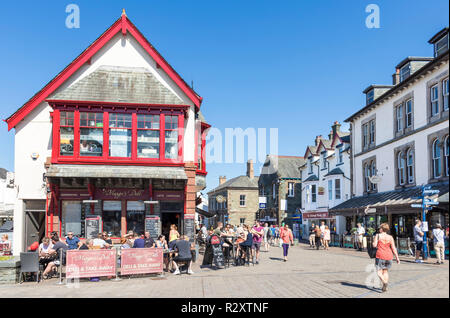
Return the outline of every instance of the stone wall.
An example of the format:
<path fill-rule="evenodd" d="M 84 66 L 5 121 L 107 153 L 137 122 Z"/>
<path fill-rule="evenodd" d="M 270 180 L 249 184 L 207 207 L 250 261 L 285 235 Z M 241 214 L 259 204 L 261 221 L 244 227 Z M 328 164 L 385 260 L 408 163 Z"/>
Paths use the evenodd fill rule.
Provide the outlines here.
<path fill-rule="evenodd" d="M 256 213 L 259 208 L 259 204 L 258 189 L 251 190 L 247 190 L 231 189 L 228 192 L 228 199 L 227 197 L 228 207 L 229 223 L 235 225 L 240 224 L 240 219 L 245 217 L 245 223 L 249 225 L 253 225 L 256 217 Z M 246 195 L 246 203 L 245 207 L 240 207 L 240 195 Z"/>
<path fill-rule="evenodd" d="M 11 259 L 7 260 L 2 260 L 2 258 L 0 258 L 0 284 L 14 284 L 19 282 L 20 266 L 20 262 L 19 257 L 12 257 Z"/>

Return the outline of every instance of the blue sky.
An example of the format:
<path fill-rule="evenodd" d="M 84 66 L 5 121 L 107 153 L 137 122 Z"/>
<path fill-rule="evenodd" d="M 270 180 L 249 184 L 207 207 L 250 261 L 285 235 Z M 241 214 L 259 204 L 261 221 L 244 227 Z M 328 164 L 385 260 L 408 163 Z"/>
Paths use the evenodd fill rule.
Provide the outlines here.
<path fill-rule="evenodd" d="M 188 83 L 194 82 L 194 88 L 204 99 L 202 110 L 209 123 L 223 131 L 228 127 L 279 128 L 279 154 L 303 156 L 306 145 L 313 143 L 315 135 L 327 135 L 333 122 L 337 120 L 341 122 L 365 104 L 362 90 L 371 84 L 390 84 L 395 65 L 407 56 L 432 56 L 432 48 L 427 42 L 436 32 L 449 24 L 448 0 L 418 1 L 397 0 L 393 1 L 358 0 L 336 1 L 274 1 L 256 0 L 130 1 L 57 0 L 53 1 L 21 1 L 2 3 L 2 17 L 0 25 L 2 31 L 0 93 L 2 97 L 0 108 L 0 119 L 6 119 L 68 64 L 119 17 L 124 6 L 130 19 Z M 14 131 L 7 133 L 7 126 L 3 121 L 0 125 L 0 167 L 14 170 Z M 245 173 L 245 164 L 210 164 L 208 168 L 207 190 L 217 186 L 219 174 L 229 178 Z M 65 8 L 70 2 L 80 6 L 81 20 L 79 29 L 67 29 Z M 373 2 L 380 7 L 381 29 L 368 29 L 365 25 L 367 14 L 364 9 Z M 254 169 L 259 174 L 260 163 Z"/>

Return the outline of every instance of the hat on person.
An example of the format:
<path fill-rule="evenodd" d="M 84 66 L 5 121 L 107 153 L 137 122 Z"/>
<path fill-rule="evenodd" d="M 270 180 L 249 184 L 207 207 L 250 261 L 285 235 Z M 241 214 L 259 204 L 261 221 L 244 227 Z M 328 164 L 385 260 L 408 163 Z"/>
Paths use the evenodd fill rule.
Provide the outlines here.
<path fill-rule="evenodd" d="M 442 227 L 440 223 L 436 223 L 436 228 L 438 228 L 442 229 Z"/>
<path fill-rule="evenodd" d="M 32 251 L 36 251 L 39 247 L 39 243 L 37 242 L 33 242 L 28 248 L 28 250 Z"/>

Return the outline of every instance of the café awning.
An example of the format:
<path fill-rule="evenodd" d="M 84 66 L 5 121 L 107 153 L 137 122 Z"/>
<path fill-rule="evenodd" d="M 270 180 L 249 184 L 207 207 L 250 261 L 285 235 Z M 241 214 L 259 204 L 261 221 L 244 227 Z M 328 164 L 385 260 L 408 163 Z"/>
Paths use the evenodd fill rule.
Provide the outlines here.
<path fill-rule="evenodd" d="M 105 165 L 101 166 L 95 165 L 67 165 L 51 164 L 45 176 L 51 178 L 126 178 L 149 179 L 168 179 L 187 180 L 187 176 L 183 167 L 159 167 L 137 166 L 109 166 Z"/>

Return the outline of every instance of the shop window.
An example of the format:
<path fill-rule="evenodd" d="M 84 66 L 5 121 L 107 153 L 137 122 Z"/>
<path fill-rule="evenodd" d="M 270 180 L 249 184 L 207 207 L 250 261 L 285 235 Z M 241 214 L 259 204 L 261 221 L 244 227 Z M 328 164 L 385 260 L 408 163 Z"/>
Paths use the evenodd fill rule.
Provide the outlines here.
<path fill-rule="evenodd" d="M 178 159 L 178 116 L 165 115 L 165 158 L 170 159 Z"/>
<path fill-rule="evenodd" d="M 127 228 L 127 232 L 131 230 L 136 233 L 143 234 L 145 225 L 144 223 L 145 219 L 145 204 L 141 201 L 127 201 L 127 211 L 126 216 Z"/>
<path fill-rule="evenodd" d="M 80 201 L 67 201 L 63 200 L 61 209 L 62 213 L 61 217 L 62 225 L 62 235 L 65 236 L 68 232 L 72 232 L 76 236 L 81 236 L 82 232 L 82 210 Z"/>
<path fill-rule="evenodd" d="M 102 156 L 103 148 L 103 113 L 90 113 L 80 112 L 80 156 Z"/>
<path fill-rule="evenodd" d="M 159 158 L 160 154 L 160 115 L 137 115 L 137 156 L 140 158 Z"/>
<path fill-rule="evenodd" d="M 103 231 L 107 232 L 109 236 L 114 237 L 121 237 L 121 201 L 103 201 L 103 211 L 102 215 L 103 227 Z"/>
<path fill-rule="evenodd" d="M 74 152 L 74 112 L 66 112 L 62 111 L 60 114 L 60 155 L 65 156 L 73 156 Z"/>
<path fill-rule="evenodd" d="M 109 156 L 114 157 L 131 157 L 132 121 L 132 114 L 118 114 L 110 113 L 109 122 Z"/>

